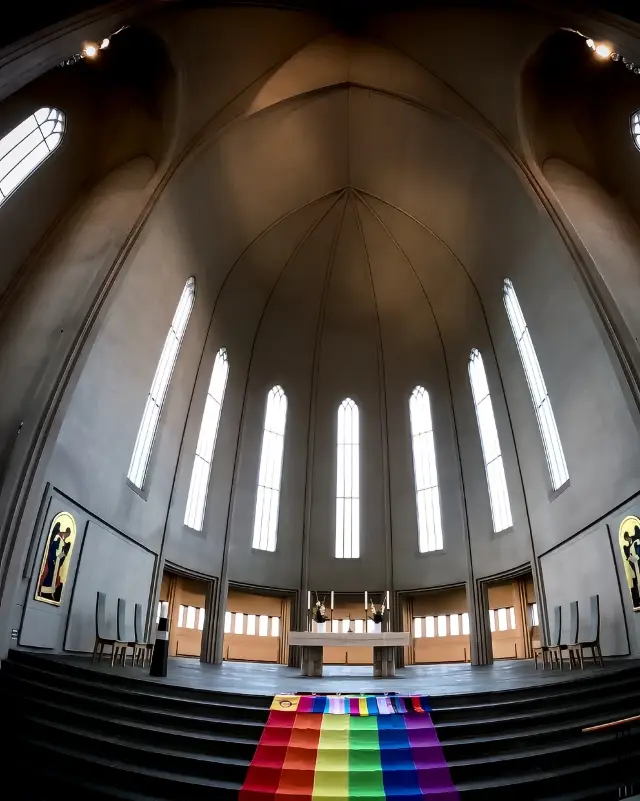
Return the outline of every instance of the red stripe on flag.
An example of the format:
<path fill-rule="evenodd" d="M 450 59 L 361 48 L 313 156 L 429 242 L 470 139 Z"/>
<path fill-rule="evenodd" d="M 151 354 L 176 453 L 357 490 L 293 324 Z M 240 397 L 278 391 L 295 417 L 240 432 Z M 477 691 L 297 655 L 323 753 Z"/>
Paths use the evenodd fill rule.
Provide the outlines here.
<path fill-rule="evenodd" d="M 239 793 L 239 801 L 273 801 L 279 785 L 281 776 L 283 763 L 286 757 L 287 749 L 292 733 L 296 714 L 272 711 L 262 735 L 251 763 L 244 783 Z"/>
<path fill-rule="evenodd" d="M 411 699 L 412 704 L 415 711 L 415 712 L 420 713 L 424 713 L 424 709 L 422 707 L 420 703 L 420 698 L 417 696 L 412 696 Z"/>

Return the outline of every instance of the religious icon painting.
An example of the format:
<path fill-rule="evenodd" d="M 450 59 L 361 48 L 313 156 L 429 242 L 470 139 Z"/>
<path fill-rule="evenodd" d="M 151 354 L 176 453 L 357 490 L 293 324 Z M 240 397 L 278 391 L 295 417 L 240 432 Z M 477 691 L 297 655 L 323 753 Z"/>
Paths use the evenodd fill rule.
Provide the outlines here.
<path fill-rule="evenodd" d="M 640 518 L 633 516 L 628 516 L 622 521 L 619 531 L 619 541 L 627 583 L 631 594 L 634 611 L 640 611 Z"/>
<path fill-rule="evenodd" d="M 51 524 L 44 551 L 35 593 L 35 600 L 58 606 L 61 604 L 63 590 L 66 582 L 74 544 L 76 536 L 76 525 L 74 517 L 66 512 L 61 512 L 54 517 Z"/>

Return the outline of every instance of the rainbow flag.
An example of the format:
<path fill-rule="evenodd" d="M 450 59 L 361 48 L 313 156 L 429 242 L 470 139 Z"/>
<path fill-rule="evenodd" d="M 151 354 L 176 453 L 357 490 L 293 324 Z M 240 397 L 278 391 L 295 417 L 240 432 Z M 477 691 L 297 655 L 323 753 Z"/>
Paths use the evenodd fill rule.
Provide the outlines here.
<path fill-rule="evenodd" d="M 381 801 L 412 801 L 420 797 L 435 797 L 444 801 L 459 799 L 430 716 L 428 699 L 420 696 L 282 696 L 274 697 L 269 717 L 239 796 L 239 801 Z"/>

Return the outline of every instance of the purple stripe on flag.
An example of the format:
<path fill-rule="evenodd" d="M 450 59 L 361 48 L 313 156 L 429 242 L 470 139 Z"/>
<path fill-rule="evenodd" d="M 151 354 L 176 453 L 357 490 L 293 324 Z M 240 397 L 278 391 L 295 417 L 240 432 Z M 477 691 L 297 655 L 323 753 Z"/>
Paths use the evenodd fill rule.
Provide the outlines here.
<path fill-rule="evenodd" d="M 417 715 L 406 715 L 405 720 L 413 760 L 418 774 L 419 786 L 424 795 L 438 794 L 438 798 L 442 801 L 459 801 L 459 795 L 453 783 L 437 734 L 430 715 L 428 713 Z"/>

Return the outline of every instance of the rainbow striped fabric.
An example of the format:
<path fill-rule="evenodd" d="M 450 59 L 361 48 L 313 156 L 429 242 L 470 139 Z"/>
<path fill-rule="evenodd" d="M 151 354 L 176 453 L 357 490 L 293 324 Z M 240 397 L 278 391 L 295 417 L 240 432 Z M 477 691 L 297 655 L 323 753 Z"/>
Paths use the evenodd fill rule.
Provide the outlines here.
<path fill-rule="evenodd" d="M 420 696 L 275 696 L 270 715 L 239 795 L 239 801 L 338 801 L 356 799 L 360 801 L 413 801 L 421 797 L 436 797 L 442 801 L 459 799 L 430 716 L 428 699 Z"/>

